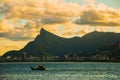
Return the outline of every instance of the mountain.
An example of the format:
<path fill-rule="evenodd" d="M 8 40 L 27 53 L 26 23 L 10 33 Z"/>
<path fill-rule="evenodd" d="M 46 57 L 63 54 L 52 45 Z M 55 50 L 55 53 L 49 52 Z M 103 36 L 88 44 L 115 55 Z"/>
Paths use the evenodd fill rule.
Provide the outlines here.
<path fill-rule="evenodd" d="M 58 56 L 64 56 L 66 54 L 75 54 L 79 56 L 86 56 L 90 54 L 91 53 L 95 53 L 97 49 L 98 50 L 103 50 L 107 47 L 108 48 L 114 45 L 118 42 L 120 42 L 120 35 L 119 33 L 105 32 L 99 32 L 95 31 L 87 34 L 85 36 L 81 37 L 66 38 L 60 37 L 49 32 L 44 29 L 41 29 L 40 34 L 32 41 L 28 43 L 25 47 L 18 51 L 19 54 L 26 53 L 28 57 L 29 56 L 39 56 L 46 55 L 53 56 L 51 55 Z"/>

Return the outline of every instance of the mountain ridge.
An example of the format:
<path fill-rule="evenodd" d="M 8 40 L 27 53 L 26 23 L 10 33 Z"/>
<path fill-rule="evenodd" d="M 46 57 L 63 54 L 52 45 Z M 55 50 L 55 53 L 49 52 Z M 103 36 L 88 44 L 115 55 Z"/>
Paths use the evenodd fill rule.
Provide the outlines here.
<path fill-rule="evenodd" d="M 120 42 L 120 33 L 104 32 L 98 32 L 96 31 L 89 33 L 82 37 L 78 37 L 66 38 L 60 37 L 45 30 L 46 29 L 41 29 L 40 33 L 34 40 L 30 42 L 20 50 L 18 51 L 20 55 L 21 54 L 25 52 L 28 56 L 38 56 L 47 55 L 64 56 L 66 54 L 75 54 L 79 56 L 84 56 L 88 54 L 89 53 L 95 53 L 96 50 L 101 50 L 105 47 L 107 46 L 111 46 L 117 43 L 118 42 Z"/>

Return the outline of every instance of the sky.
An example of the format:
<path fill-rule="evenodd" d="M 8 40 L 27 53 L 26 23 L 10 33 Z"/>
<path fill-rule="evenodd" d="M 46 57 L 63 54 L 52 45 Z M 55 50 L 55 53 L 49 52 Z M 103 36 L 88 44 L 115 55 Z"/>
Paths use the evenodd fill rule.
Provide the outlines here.
<path fill-rule="evenodd" d="M 41 28 L 43 28 L 48 31 L 59 36 L 69 38 L 76 36 L 82 37 L 84 35 L 96 30 L 96 31 L 103 32 L 109 32 L 120 33 L 120 0 L 0 0 L 0 55 L 2 55 L 6 52 L 12 50 L 18 50 L 22 48 L 29 42 L 33 40 L 39 33 Z"/>

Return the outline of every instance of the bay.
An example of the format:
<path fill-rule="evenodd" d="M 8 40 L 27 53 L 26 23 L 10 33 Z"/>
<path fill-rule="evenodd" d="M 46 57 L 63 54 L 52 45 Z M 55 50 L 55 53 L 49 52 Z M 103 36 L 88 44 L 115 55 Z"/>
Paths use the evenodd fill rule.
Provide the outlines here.
<path fill-rule="evenodd" d="M 116 63 L 106 62 L 108 63 L 100 62 L 16 62 L 12 63 L 12 62 L 10 63 L 0 63 L 0 80 L 120 80 L 120 63 Z M 40 64 L 44 64 L 44 66 L 48 69 L 45 71 L 35 71 L 30 69 L 30 67 L 35 66 L 39 66 Z"/>

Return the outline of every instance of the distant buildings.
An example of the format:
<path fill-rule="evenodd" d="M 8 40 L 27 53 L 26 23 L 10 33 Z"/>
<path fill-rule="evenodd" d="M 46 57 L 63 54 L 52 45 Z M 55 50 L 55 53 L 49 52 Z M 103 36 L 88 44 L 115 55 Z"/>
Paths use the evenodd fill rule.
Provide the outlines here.
<path fill-rule="evenodd" d="M 77 62 L 75 61 L 79 62 L 90 61 L 88 62 L 95 61 L 93 62 L 98 61 L 100 62 L 101 61 L 105 62 L 103 61 L 108 62 L 112 61 L 115 62 L 120 62 L 120 55 L 119 57 L 120 53 L 120 42 L 117 46 L 117 47 L 114 48 L 109 50 L 96 50 L 96 53 L 94 53 L 90 52 L 90 55 L 84 56 L 79 56 L 74 53 L 68 53 L 63 55 L 65 56 L 61 56 L 47 55 L 36 56 L 30 55 L 28 56 L 26 52 L 24 52 L 21 54 L 17 56 L 10 55 L 4 56 L 5 57 L 0 56 L 0 62 L 54 62 L 61 61 L 59 62 L 68 61 L 73 61 Z M 112 52 L 112 51 L 116 53 L 115 56 Z"/>

